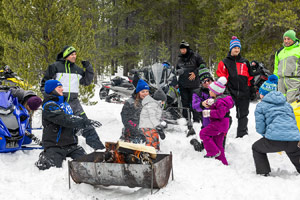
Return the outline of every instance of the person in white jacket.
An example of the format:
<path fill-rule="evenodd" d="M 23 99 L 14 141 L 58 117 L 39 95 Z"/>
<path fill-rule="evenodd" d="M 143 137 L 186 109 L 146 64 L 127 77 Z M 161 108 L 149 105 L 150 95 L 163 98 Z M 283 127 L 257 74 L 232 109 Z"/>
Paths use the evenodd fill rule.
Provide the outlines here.
<path fill-rule="evenodd" d="M 161 118 L 163 110 L 162 107 L 163 103 L 167 100 L 167 97 L 165 93 L 160 89 L 154 93 L 153 98 L 149 95 L 145 97 L 142 101 L 142 109 L 140 115 L 139 127 L 142 131 L 146 139 L 146 145 L 149 146 L 153 146 L 156 150 L 160 150 L 160 148 L 159 135 L 162 140 L 165 139 L 164 128 L 164 127 L 161 123 Z"/>

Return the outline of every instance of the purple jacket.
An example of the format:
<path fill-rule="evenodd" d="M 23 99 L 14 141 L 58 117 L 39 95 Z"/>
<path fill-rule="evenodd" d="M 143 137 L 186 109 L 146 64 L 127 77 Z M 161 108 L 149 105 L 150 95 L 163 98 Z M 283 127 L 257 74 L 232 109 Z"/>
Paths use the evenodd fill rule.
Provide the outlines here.
<path fill-rule="evenodd" d="M 198 112 L 202 112 L 203 110 L 208 109 L 202 106 L 202 102 L 210 98 L 209 91 L 209 89 L 207 88 L 201 88 L 194 90 L 192 101 L 192 108 Z M 210 123 L 210 122 L 209 118 L 204 118 L 203 116 L 202 121 L 202 126 L 205 127 Z"/>
<path fill-rule="evenodd" d="M 206 128 L 201 130 L 201 132 L 203 131 L 207 132 L 205 134 L 213 136 L 217 135 L 220 133 L 227 133 L 229 128 L 229 113 L 230 109 L 234 106 L 234 102 L 231 96 L 228 96 L 222 95 L 217 97 L 216 101 L 210 108 L 210 123 Z"/>

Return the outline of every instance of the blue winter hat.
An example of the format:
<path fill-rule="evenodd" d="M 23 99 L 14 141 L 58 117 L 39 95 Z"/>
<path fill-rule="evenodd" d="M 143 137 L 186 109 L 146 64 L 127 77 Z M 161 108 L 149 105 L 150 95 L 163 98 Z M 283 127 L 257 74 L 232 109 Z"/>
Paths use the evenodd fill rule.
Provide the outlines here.
<path fill-rule="evenodd" d="M 139 79 L 136 89 L 135 93 L 137 93 L 145 89 L 149 90 L 150 89 L 148 85 L 144 80 L 140 79 Z"/>
<path fill-rule="evenodd" d="M 241 44 L 240 41 L 236 36 L 232 36 L 232 40 L 230 42 L 230 50 L 231 52 L 232 48 L 237 47 L 241 48 Z"/>
<path fill-rule="evenodd" d="M 276 91 L 277 90 L 278 78 L 276 75 L 271 75 L 267 78 L 269 79 L 263 83 L 259 90 L 259 93 L 265 96 L 266 95 L 270 92 L 272 91 Z"/>
<path fill-rule="evenodd" d="M 60 82 L 57 80 L 47 80 L 45 84 L 45 87 L 44 88 L 46 93 L 49 94 L 57 87 L 60 86 L 62 86 L 61 82 Z"/>

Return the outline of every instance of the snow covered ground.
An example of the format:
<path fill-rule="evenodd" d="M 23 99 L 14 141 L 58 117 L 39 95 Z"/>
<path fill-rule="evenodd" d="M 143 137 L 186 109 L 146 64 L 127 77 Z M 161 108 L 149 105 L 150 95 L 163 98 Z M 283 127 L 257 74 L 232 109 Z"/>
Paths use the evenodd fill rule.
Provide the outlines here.
<path fill-rule="evenodd" d="M 255 131 L 254 112 L 256 104 L 250 104 L 249 127 L 249 136 L 245 136 L 244 138 L 236 139 L 236 122 L 235 118 L 229 132 L 226 147 L 226 155 L 230 166 L 225 166 L 217 160 L 203 158 L 204 152 L 199 153 L 195 151 L 189 142 L 192 137 L 186 138 L 184 131 L 186 130 L 186 126 L 170 126 L 166 133 L 166 139 L 161 142 L 161 149 L 162 153 L 168 153 L 172 150 L 173 156 L 174 173 L 175 181 L 170 180 L 166 187 L 156 191 L 151 196 L 150 189 L 113 186 L 106 187 L 102 186 L 95 187 L 87 184 L 76 184 L 71 180 L 71 189 L 68 188 L 68 179 L 67 164 L 65 161 L 62 168 L 54 168 L 44 171 L 39 171 L 34 165 L 41 150 L 21 151 L 13 153 L 0 154 L 0 200 L 29 199 L 33 200 L 38 199 L 61 199 L 65 200 L 72 199 L 88 200 L 105 199 L 163 199 L 161 200 L 210 199 L 238 199 L 275 200 L 283 199 L 296 200 L 300 199 L 300 177 L 291 163 L 285 154 L 280 155 L 279 153 L 269 154 L 269 158 L 272 170 L 271 177 L 256 176 L 251 146 L 260 137 Z M 117 141 L 120 136 L 122 125 L 120 115 L 122 104 L 117 104 L 107 103 L 98 99 L 98 90 L 93 100 L 99 100 L 98 104 L 94 106 L 85 106 L 84 108 L 89 118 L 98 120 L 104 125 L 97 129 L 102 141 Z M 41 126 L 41 113 L 35 114 L 35 127 Z M 80 143 L 89 154 L 93 150 L 84 143 L 84 139 L 80 136 Z M 193 124 L 199 139 L 200 124 Z M 33 132 L 41 139 L 42 132 L 40 131 Z M 235 117 L 235 109 L 232 109 L 231 115 Z"/>

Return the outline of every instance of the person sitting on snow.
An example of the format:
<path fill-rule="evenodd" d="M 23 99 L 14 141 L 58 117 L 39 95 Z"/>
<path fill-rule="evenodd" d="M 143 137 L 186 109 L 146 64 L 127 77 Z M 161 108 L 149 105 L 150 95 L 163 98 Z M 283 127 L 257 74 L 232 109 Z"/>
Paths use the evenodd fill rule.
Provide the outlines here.
<path fill-rule="evenodd" d="M 215 158 L 221 161 L 225 165 L 229 165 L 226 159 L 224 150 L 223 143 L 224 138 L 228 131 L 230 123 L 229 113 L 230 109 L 234 106 L 234 102 L 231 96 L 223 94 L 225 90 L 227 81 L 226 77 L 220 77 L 218 80 L 212 83 L 208 86 L 210 91 L 209 92 L 210 95 L 215 101 L 208 104 L 210 105 L 208 110 L 203 110 L 203 117 L 209 117 L 210 123 L 204 128 L 200 132 L 200 138 L 203 142 L 204 147 L 207 153 L 205 156 L 207 158 Z"/>
<path fill-rule="evenodd" d="M 148 85 L 144 80 L 140 79 L 137 84 L 136 88 L 133 94 L 132 93 L 132 97 L 127 100 L 126 100 L 121 112 L 121 116 L 122 122 L 124 126 L 120 139 L 126 141 L 124 142 L 141 143 L 145 141 L 145 137 L 144 135 L 139 128 L 140 115 L 142 108 L 142 101 L 145 97 L 149 95 L 149 89 L 150 89 Z"/>
<path fill-rule="evenodd" d="M 287 155 L 298 172 L 300 174 L 300 141 L 300 135 L 292 106 L 287 102 L 285 96 L 277 90 L 278 79 L 276 75 L 270 75 L 267 81 L 263 83 L 259 90 L 260 96 L 262 100 L 261 102 L 257 104 L 255 111 L 256 131 L 264 137 L 255 142 L 252 146 L 253 156 L 257 174 L 268 176 L 271 171 L 270 165 L 268 160 L 267 153 L 271 153 L 285 151 Z"/>
<path fill-rule="evenodd" d="M 149 146 L 153 146 L 156 150 L 160 150 L 160 146 L 159 137 L 163 140 L 165 139 L 165 135 L 164 130 L 166 124 L 161 123 L 161 119 L 162 113 L 163 111 L 162 106 L 167 99 L 166 95 L 161 88 L 154 92 L 153 98 L 149 95 L 146 96 L 142 101 L 142 106 L 143 106 L 140 114 L 139 127 L 142 131 L 146 139 L 146 145 Z"/>
<path fill-rule="evenodd" d="M 202 123 L 201 130 L 209 124 L 209 117 L 202 117 L 202 111 L 208 109 L 209 109 L 210 105 L 208 105 L 206 100 L 210 98 L 208 86 L 213 82 L 213 78 L 209 71 L 206 67 L 204 67 L 199 70 L 200 88 L 194 90 L 193 94 L 192 107 L 193 109 L 201 114 L 200 117 L 201 125 Z M 190 145 L 191 143 L 194 147 L 195 151 L 199 151 L 200 152 L 204 149 L 203 145 L 204 144 L 199 142 L 196 138 L 194 138 L 190 140 Z"/>
<path fill-rule="evenodd" d="M 81 156 L 86 154 L 85 150 L 80 146 L 78 144 L 78 138 L 76 134 L 76 129 L 83 129 L 87 127 L 87 126 L 100 127 L 101 123 L 97 121 L 91 120 L 84 117 L 73 115 L 73 112 L 70 106 L 65 99 L 63 95 L 63 86 L 59 81 L 55 80 L 47 80 L 45 84 L 45 97 L 43 103 L 42 119 L 43 129 L 42 143 L 45 150 L 39 154 L 39 160 L 34 164 L 41 170 L 49 169 L 51 167 L 62 167 L 62 162 L 68 157 L 75 159 Z"/>

